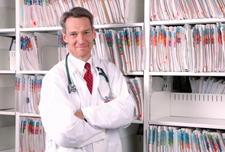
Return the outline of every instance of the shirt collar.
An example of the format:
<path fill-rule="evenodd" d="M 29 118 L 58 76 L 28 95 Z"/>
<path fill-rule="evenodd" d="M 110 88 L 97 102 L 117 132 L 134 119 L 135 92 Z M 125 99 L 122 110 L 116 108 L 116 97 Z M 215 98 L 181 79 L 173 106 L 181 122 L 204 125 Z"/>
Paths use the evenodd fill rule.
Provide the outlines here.
<path fill-rule="evenodd" d="M 75 57 L 71 54 L 70 53 L 71 58 L 70 58 L 73 64 L 74 62 L 75 66 L 74 69 L 77 70 L 80 75 L 83 75 L 84 70 L 85 70 L 84 66 L 86 62 L 83 61 Z M 91 65 L 91 69 L 92 68 L 93 62 L 92 55 L 87 62 Z"/>

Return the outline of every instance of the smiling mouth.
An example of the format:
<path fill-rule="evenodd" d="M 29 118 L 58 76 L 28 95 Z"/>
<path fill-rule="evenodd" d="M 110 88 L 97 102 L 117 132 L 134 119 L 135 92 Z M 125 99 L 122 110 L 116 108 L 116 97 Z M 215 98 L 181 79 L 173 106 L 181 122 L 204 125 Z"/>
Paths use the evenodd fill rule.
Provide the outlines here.
<path fill-rule="evenodd" d="M 76 48 L 82 49 L 87 48 L 87 46 L 77 46 Z"/>

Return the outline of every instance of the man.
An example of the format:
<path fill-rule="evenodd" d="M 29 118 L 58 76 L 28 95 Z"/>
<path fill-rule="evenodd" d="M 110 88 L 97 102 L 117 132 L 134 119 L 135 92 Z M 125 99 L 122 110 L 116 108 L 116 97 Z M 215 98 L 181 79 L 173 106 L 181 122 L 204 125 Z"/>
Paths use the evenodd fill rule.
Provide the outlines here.
<path fill-rule="evenodd" d="M 39 107 L 43 125 L 47 134 L 46 141 L 46 152 L 60 152 L 64 151 L 68 152 L 122 152 L 121 142 L 118 130 L 119 127 L 127 127 L 131 122 L 133 117 L 134 103 L 133 99 L 129 95 L 125 79 L 117 67 L 116 67 L 110 62 L 98 59 L 90 54 L 96 34 L 93 24 L 93 16 L 89 11 L 83 8 L 77 7 L 65 12 L 61 18 L 61 25 L 63 29 L 63 33 L 64 41 L 68 43 L 70 51 L 67 64 L 65 60 L 60 62 L 49 71 L 44 78 L 41 93 L 41 99 Z M 69 76 L 72 82 L 76 87 L 76 91 L 68 92 L 68 78 L 66 70 L 66 63 L 68 66 Z M 114 97 L 109 98 L 110 91 Z M 103 71 L 107 77 L 107 78 L 103 76 Z M 108 77 L 109 83 L 106 82 Z M 88 78 L 86 83 L 87 76 Z"/>

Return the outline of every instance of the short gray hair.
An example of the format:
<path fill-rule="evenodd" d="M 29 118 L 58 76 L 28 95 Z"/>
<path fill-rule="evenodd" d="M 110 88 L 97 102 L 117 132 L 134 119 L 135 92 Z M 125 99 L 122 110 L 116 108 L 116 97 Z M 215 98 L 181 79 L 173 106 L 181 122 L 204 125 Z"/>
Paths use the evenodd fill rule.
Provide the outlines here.
<path fill-rule="evenodd" d="M 65 24 L 67 19 L 70 17 L 79 18 L 83 17 L 87 17 L 89 19 L 92 30 L 93 30 L 93 16 L 87 9 L 80 7 L 75 7 L 73 8 L 69 11 L 68 12 L 64 12 L 60 19 L 60 24 L 63 30 L 64 34 L 66 34 L 66 28 Z"/>

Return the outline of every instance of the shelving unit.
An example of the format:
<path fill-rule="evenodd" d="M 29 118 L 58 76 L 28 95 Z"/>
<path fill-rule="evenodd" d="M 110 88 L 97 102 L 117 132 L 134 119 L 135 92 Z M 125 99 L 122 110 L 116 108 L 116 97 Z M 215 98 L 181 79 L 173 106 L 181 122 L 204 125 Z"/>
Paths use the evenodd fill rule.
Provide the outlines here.
<path fill-rule="evenodd" d="M 40 32 L 51 33 L 56 34 L 57 31 L 63 29 L 60 27 L 54 27 L 32 28 L 20 28 L 19 23 L 19 17 L 20 19 L 19 12 L 19 0 L 10 0 L 13 1 L 16 9 L 15 10 L 15 28 L 11 28 L 4 27 L 6 28 L 0 28 L 0 35 L 3 36 L 11 36 L 15 37 L 16 35 L 16 49 L 17 47 L 16 56 L 16 71 L 4 70 L 0 70 L 0 75 L 10 75 L 14 77 L 15 74 L 27 74 L 31 75 L 38 74 L 43 74 L 43 75 L 47 73 L 47 70 L 43 71 L 21 71 L 20 68 L 20 54 L 18 48 L 20 48 L 20 41 L 19 37 L 21 32 Z M 126 74 L 129 76 L 144 76 L 144 117 L 143 115 L 144 121 L 134 120 L 132 123 L 135 125 L 143 124 L 144 126 L 144 134 L 143 136 L 144 144 L 143 146 L 144 152 L 147 152 L 147 131 L 149 123 L 149 117 L 148 113 L 149 109 L 148 110 L 149 104 L 148 106 L 150 96 L 149 93 L 150 90 L 149 81 L 151 81 L 151 77 L 148 70 L 145 70 L 141 72 L 133 72 Z M 150 27 L 148 9 L 149 11 L 149 0 L 145 0 L 144 3 L 144 23 L 139 23 L 117 24 L 99 25 L 95 25 L 96 30 L 97 29 L 103 29 L 107 28 L 116 29 L 128 27 L 135 27 L 140 26 L 145 28 L 145 35 L 144 33 L 145 38 L 145 42 L 149 42 L 149 33 L 147 32 L 146 31 L 149 31 Z M 15 138 L 15 148 L 6 150 L 0 152 L 10 152 L 14 151 L 19 152 L 19 123 L 20 117 L 41 117 L 39 116 L 41 115 L 16 112 L 14 108 L 9 110 L 0 110 L 0 115 L 7 116 L 11 116 L 15 117 L 15 129 L 16 127 L 15 133 L 16 131 Z M 146 43 L 146 52 L 147 52 L 146 56 L 149 56 L 149 43 Z M 145 69 L 149 69 L 149 65 L 147 64 Z M 1 122 L 1 117 L 0 120 Z"/>
<path fill-rule="evenodd" d="M 16 71 L 14 70 L 10 70 L 9 60 L 9 53 L 7 44 L 4 43 L 9 41 L 2 39 L 5 42 L 1 43 L 0 50 L 0 104 L 0 134 L 1 132 L 0 139 L 0 152 L 14 152 L 15 150 L 15 116 L 14 101 L 15 101 L 14 97 L 14 93 L 13 89 L 15 85 L 14 84 L 13 80 L 14 82 Z M 15 0 L 1 0 L 0 3 L 0 13 L 1 17 L 0 28 L 0 37 L 5 37 L 14 38 L 16 34 L 15 33 L 16 29 L 15 28 Z"/>
<path fill-rule="evenodd" d="M 207 76 L 224 77 L 225 75 L 224 73 L 208 72 L 204 73 L 184 72 L 149 72 L 149 60 L 150 59 L 146 58 L 146 67 L 144 71 L 140 72 L 132 72 L 127 74 L 127 76 L 144 76 L 144 108 L 143 121 L 135 120 L 132 123 L 135 125 L 143 124 L 144 130 L 143 141 L 143 152 L 148 152 L 148 139 L 147 130 L 149 129 L 149 125 L 161 125 L 183 127 L 203 128 L 216 129 L 225 129 L 225 118 L 204 118 L 191 116 L 185 115 L 179 115 L 171 113 L 172 109 L 171 102 L 171 95 L 164 92 L 155 96 L 152 92 L 152 77 L 155 76 Z M 150 1 L 148 0 L 144 0 L 144 23 L 113 24 L 101 25 L 95 25 L 95 29 L 121 29 L 127 27 L 144 27 L 144 29 L 146 56 L 149 57 L 150 45 L 150 27 L 158 25 L 169 25 L 167 26 L 190 24 L 203 24 L 221 22 L 225 22 L 225 19 L 214 18 L 204 19 L 181 20 L 165 21 L 150 21 L 149 9 Z M 38 32 L 56 34 L 57 30 L 58 31 L 63 29 L 60 27 L 52 27 L 30 28 L 21 28 L 19 25 L 19 9 L 16 9 L 16 15 L 15 19 L 16 21 L 15 28 L 9 28 L 5 27 L 0 29 L 0 36 L 6 36 L 17 37 L 16 41 L 17 43 L 16 48 L 20 48 L 20 41 L 19 39 L 20 33 L 29 33 Z M 11 149 L 3 151 L 4 152 L 19 151 L 19 136 L 18 132 L 19 128 L 18 124 L 19 124 L 20 117 L 39 117 L 41 116 L 36 114 L 20 113 L 15 111 L 15 109 L 8 110 L 0 110 L 0 116 L 8 116 L 15 117 L 16 121 L 16 145 L 15 149 Z M 48 71 L 47 70 L 35 71 L 24 71 L 20 70 L 20 54 L 17 49 L 16 64 L 16 71 L 6 70 L 0 70 L 0 75 L 8 75 L 12 77 L 16 74 L 29 74 L 27 75 L 41 74 L 45 75 Z M 19 8 L 19 0 L 14 0 L 16 8 Z M 158 102 L 154 102 L 154 98 L 157 98 Z M 183 105 L 174 104 L 181 107 L 185 105 Z M 218 116 L 225 114 L 221 112 Z M 163 110 L 156 107 L 164 108 Z M 194 105 L 197 107 L 200 105 Z M 167 96 L 164 98 L 162 97 Z"/>
<path fill-rule="evenodd" d="M 19 25 L 20 12 L 19 7 L 19 0 L 12 0 L 15 1 L 15 9 L 16 7 L 15 14 L 15 19 L 16 25 L 15 23 L 15 28 L 4 29 L 0 29 L 0 35 L 12 35 L 16 36 L 16 49 L 17 47 L 16 54 L 16 70 L 14 71 L 8 71 L 4 70 L 0 71 L 0 74 L 8 74 L 15 75 L 15 74 L 30 75 L 38 74 L 45 75 L 48 71 L 49 70 L 31 71 L 24 71 L 20 69 L 20 53 L 18 49 L 19 47 L 20 49 L 20 33 L 32 33 L 36 32 L 52 34 L 57 35 L 57 31 L 62 30 L 62 28 L 60 27 L 47 27 L 27 28 L 21 28 Z M 37 114 L 26 113 L 22 113 L 18 112 L 14 109 L 8 111 L 0 111 L 0 115 L 14 115 L 15 117 L 15 126 L 16 130 L 15 139 L 15 149 L 11 149 L 14 151 L 19 152 L 19 128 L 20 130 L 19 122 L 21 117 L 35 117 L 39 118 L 41 116 Z M 101 29 L 116 29 L 114 30 L 121 29 L 127 27 L 135 27 L 139 26 L 140 27 L 144 27 L 145 23 L 129 23 L 127 24 L 115 24 L 99 25 L 95 25 L 96 30 Z M 142 71 L 140 72 L 131 72 L 126 75 L 130 76 L 143 76 L 144 72 Z M 135 119 L 132 123 L 135 127 L 139 125 L 139 124 L 143 124 L 144 121 L 136 120 Z"/>
<path fill-rule="evenodd" d="M 224 109 L 225 96 L 216 94 L 199 94 L 181 93 L 159 92 L 152 92 L 152 77 L 155 76 L 205 76 L 224 77 L 225 73 L 219 72 L 206 72 L 202 73 L 188 72 L 149 72 L 149 64 L 147 64 L 146 69 L 144 73 L 145 82 L 145 106 L 148 106 L 145 108 L 144 131 L 145 129 L 144 146 L 144 152 L 148 152 L 148 141 L 149 135 L 147 135 L 148 127 L 152 125 L 182 127 L 193 128 L 214 129 L 225 130 L 225 114 L 223 109 L 222 111 L 222 106 Z M 150 42 L 150 27 L 163 25 L 168 26 L 183 26 L 186 24 L 194 25 L 199 24 L 207 24 L 220 22 L 224 22 L 225 19 L 216 18 L 200 19 L 183 20 L 161 21 L 150 21 L 149 8 L 149 1 L 145 1 L 145 32 L 146 36 L 145 38 L 146 42 Z M 146 43 L 147 56 L 149 56 L 150 47 L 150 43 Z M 149 59 L 147 59 L 147 63 L 149 63 Z"/>

